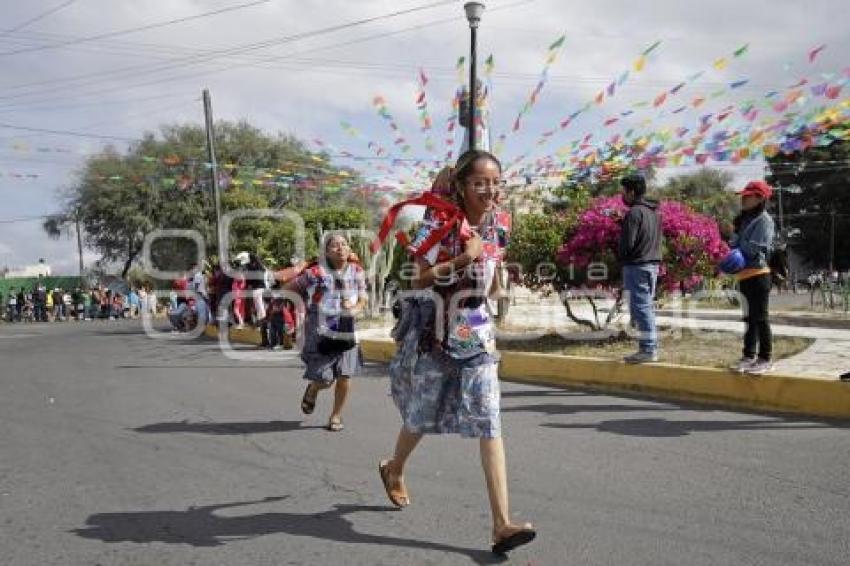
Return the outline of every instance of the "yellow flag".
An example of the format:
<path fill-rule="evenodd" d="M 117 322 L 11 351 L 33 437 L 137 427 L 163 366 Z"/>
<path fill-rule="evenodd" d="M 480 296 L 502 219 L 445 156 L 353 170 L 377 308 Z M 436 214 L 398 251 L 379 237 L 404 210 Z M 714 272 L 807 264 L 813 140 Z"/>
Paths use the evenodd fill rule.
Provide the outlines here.
<path fill-rule="evenodd" d="M 722 70 L 726 67 L 728 63 L 726 59 L 724 58 L 720 58 L 713 63 L 714 68 L 718 70 Z"/>
<path fill-rule="evenodd" d="M 635 61 L 634 65 L 634 69 L 637 73 L 638 72 L 642 71 L 646 63 L 646 58 L 642 55 Z"/>

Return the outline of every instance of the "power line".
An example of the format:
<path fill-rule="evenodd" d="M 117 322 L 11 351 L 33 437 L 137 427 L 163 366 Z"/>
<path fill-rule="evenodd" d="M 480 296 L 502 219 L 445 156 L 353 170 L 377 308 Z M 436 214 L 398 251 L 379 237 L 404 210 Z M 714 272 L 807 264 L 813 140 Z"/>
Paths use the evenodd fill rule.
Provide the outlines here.
<path fill-rule="evenodd" d="M 352 40 L 327 45 L 301 51 L 257 59 L 260 62 L 273 62 L 290 58 L 295 55 L 340 48 L 377 39 L 397 35 L 411 31 L 445 23 L 454 22 L 458 19 L 453 17 L 433 21 L 392 31 L 373 34 Z M 166 82 L 189 79 L 221 72 L 242 67 L 237 64 L 210 70 L 204 70 L 188 74 L 174 75 L 154 80 L 98 90 L 80 94 L 76 96 L 90 96 L 106 92 L 121 91 L 131 88 L 136 88 Z M 506 9 L 536 1 L 537 0 L 519 0 L 492 8 L 491 12 Z M 36 103 L 46 103 L 60 100 L 55 97 L 48 98 L 36 101 Z M 13 104 L 4 105 L 1 109 L 6 110 L 27 105 Z M 291 69 L 294 67 L 283 65 L 276 65 L 274 69 Z M 18 98 L 25 95 L 19 95 L 0 97 L 1 98 Z M 94 73 L 98 75 L 113 73 L 112 71 Z M 96 84 L 99 80 L 91 83 Z M 295 68 L 296 71 L 302 68 Z"/>
<path fill-rule="evenodd" d="M 116 136 L 79 132 L 64 130 L 55 130 L 8 124 L 4 123 L 0 123 L 0 128 L 4 128 L 34 132 L 61 135 L 102 139 L 107 139 L 111 140 L 132 142 L 139 140 L 136 138 L 129 138 Z"/>
<path fill-rule="evenodd" d="M 132 76 L 139 76 L 142 71 L 146 74 L 164 71 L 185 66 L 185 65 L 202 63 L 230 55 L 243 53 L 267 48 L 357 27 L 367 24 L 449 4 L 454 4 L 454 0 L 442 0 L 437 2 L 421 5 L 406 9 L 352 21 L 314 30 L 279 37 L 268 40 L 228 48 L 213 50 L 200 55 L 193 55 L 171 59 L 170 63 L 162 65 L 137 65 L 111 71 L 110 75 L 124 75 L 128 73 Z M 2 96 L 0 98 L 6 100 L 31 96 L 35 94 L 65 90 L 64 86 L 33 92 L 28 92 Z M 119 89 L 127 88 L 123 86 Z"/>
<path fill-rule="evenodd" d="M 52 14 L 57 12 L 74 3 L 77 0 L 67 0 L 67 1 L 35 16 L 30 19 L 23 22 L 12 28 L 0 32 L 0 37 L 1 37 L 19 30 L 32 24 Z"/>
<path fill-rule="evenodd" d="M 120 47 L 125 47 L 136 52 L 141 48 L 147 48 L 171 53 L 176 49 L 188 53 L 203 55 L 211 53 L 213 51 L 181 46 L 133 42 L 114 42 Z M 112 74 L 121 70 L 112 69 L 79 75 L 10 85 L 4 88 L 9 89 L 16 89 L 39 85 L 72 82 L 92 77 Z M 385 37 L 438 24 L 457 21 L 457 18 L 452 17 L 394 31 L 377 34 L 359 39 L 351 43 L 356 43 L 371 39 Z M 488 11 L 493 12 L 523 4 L 527 4 L 537 0 L 523 0 L 494 7 Z M 293 53 L 294 55 L 326 50 L 350 44 L 346 42 L 341 44 L 335 44 Z M 248 56 L 237 57 L 224 57 L 251 62 L 260 62 L 269 61 L 269 58 L 260 58 Z M 411 68 L 416 69 L 423 67 L 421 63 L 411 62 L 408 66 L 385 64 L 397 68 Z M 42 33 L 38 35 L 50 37 L 51 39 L 61 37 L 76 39 L 72 36 L 63 36 L 59 34 L 46 34 Z M 289 58 L 290 54 L 285 54 L 279 58 Z M 536 78 L 537 74 L 529 74 L 528 77 Z M 602 82 L 608 80 L 600 77 L 597 81 Z M 348 61 L 337 61 L 346 66 Z M 164 57 L 157 57 L 162 60 L 172 60 Z M 126 49 L 117 53 L 127 54 Z M 451 75 L 454 76 L 455 72 L 451 70 Z M 303 63 L 309 63 L 305 59 Z M 574 77 L 563 77 L 569 79 Z"/>
<path fill-rule="evenodd" d="M 26 48 L 10 51 L 0 52 L 0 57 L 9 56 L 24 53 L 34 52 L 51 49 L 122 35 L 159 28 L 229 12 L 243 9 L 261 4 L 267 3 L 272 0 L 257 0 L 252 2 L 231 6 L 195 15 L 129 28 L 114 31 L 41 46 Z"/>
<path fill-rule="evenodd" d="M 458 19 L 453 17 L 416 25 L 398 30 L 365 36 L 357 39 L 318 47 L 287 54 L 257 59 L 261 62 L 271 62 L 289 58 L 294 55 L 334 49 L 403 33 L 414 30 L 454 21 Z M 106 92 L 119 91 L 154 84 L 203 76 L 236 68 L 242 65 L 229 65 L 211 70 L 206 70 L 188 74 L 177 75 L 130 85 L 124 85 L 83 93 L 77 96 L 90 96 Z M 489 11 L 493 12 L 506 9 L 536 1 L 537 0 L 521 0 L 494 7 Z M 10 103 L 1 108 L 6 110 L 17 107 L 26 107 L 31 101 L 21 104 Z M 103 71 L 86 75 L 88 76 L 103 75 L 126 71 L 126 68 L 122 70 Z M 35 101 L 37 103 L 46 103 L 58 100 L 55 96 Z M 19 94 L 17 95 L 8 95 L 0 98 L 19 98 L 27 94 Z M 160 70 L 168 70 L 168 66 L 147 72 L 156 72 Z M 68 81 L 75 80 L 74 78 L 67 78 L 60 81 Z M 292 68 L 279 65 L 273 68 Z M 53 81 L 41 81 L 42 84 L 48 84 Z M 95 84 L 100 81 L 91 81 Z M 75 85 L 79 87 L 88 85 Z M 32 85 L 36 83 L 28 83 Z"/>
<path fill-rule="evenodd" d="M 126 99 L 108 100 L 100 100 L 85 102 L 58 105 L 40 106 L 27 106 L 28 111 L 45 111 L 61 110 L 91 106 L 102 106 L 118 104 L 125 104 L 137 102 L 175 98 L 184 98 L 186 93 L 169 93 L 165 94 Z M 2 107 L 0 112 L 9 112 L 18 111 L 18 109 Z"/>
<path fill-rule="evenodd" d="M 0 224 L 10 224 L 22 222 L 27 222 L 46 219 L 54 215 L 50 214 L 35 216 L 26 217 L 22 217 L 6 219 L 0 219 Z"/>

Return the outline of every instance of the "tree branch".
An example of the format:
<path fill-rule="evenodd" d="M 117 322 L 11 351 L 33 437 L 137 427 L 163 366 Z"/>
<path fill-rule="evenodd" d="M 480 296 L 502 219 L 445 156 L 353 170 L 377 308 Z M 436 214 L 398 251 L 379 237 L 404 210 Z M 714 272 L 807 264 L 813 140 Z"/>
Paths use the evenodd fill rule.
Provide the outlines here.
<path fill-rule="evenodd" d="M 589 328 L 594 331 L 599 330 L 598 326 L 594 325 L 592 321 L 586 319 L 580 318 L 573 312 L 568 298 L 564 298 L 562 302 L 565 308 L 568 318 L 577 324 Z"/>
<path fill-rule="evenodd" d="M 593 310 L 595 324 L 596 324 L 597 328 L 600 328 L 598 310 L 598 308 L 593 298 L 589 295 L 585 295 L 586 300 L 589 302 Z"/>
<path fill-rule="evenodd" d="M 618 290 L 616 295 L 616 299 L 614 304 L 611 308 L 605 322 L 605 327 L 608 327 L 617 315 L 618 316 L 621 312 L 623 301 L 623 295 L 622 290 Z"/>

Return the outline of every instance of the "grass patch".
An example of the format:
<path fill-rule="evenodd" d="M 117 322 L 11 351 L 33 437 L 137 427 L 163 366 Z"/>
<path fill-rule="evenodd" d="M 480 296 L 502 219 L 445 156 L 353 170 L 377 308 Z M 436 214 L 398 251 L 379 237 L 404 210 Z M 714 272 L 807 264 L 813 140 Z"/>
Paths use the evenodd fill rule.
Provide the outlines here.
<path fill-rule="evenodd" d="M 659 331 L 660 344 L 658 361 L 673 364 L 718 368 L 728 368 L 740 358 L 743 345 L 742 335 L 726 331 L 703 331 L 698 334 L 687 331 Z M 534 340 L 499 340 L 497 346 L 499 350 L 510 351 L 536 352 L 610 359 L 619 359 L 637 350 L 637 341 L 615 337 L 594 341 L 576 340 L 550 334 Z M 774 336 L 773 349 L 774 361 L 793 356 L 803 351 L 815 341 L 809 338 L 784 336 Z"/>

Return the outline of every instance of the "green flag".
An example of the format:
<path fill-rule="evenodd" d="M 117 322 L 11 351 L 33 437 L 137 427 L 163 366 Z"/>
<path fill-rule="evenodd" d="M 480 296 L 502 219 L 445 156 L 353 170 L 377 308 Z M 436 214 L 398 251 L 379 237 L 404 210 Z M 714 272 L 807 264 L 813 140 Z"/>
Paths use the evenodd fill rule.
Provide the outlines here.
<path fill-rule="evenodd" d="M 563 35 L 560 37 L 553 43 L 549 46 L 549 50 L 553 50 L 559 48 L 564 44 L 566 37 L 567 36 Z"/>
<path fill-rule="evenodd" d="M 749 44 L 745 44 L 733 52 L 734 57 L 739 57 L 745 54 L 748 50 Z"/>
<path fill-rule="evenodd" d="M 647 55 L 653 51 L 661 44 L 661 40 L 658 40 L 645 50 L 643 51 L 642 55 L 646 56 Z"/>

